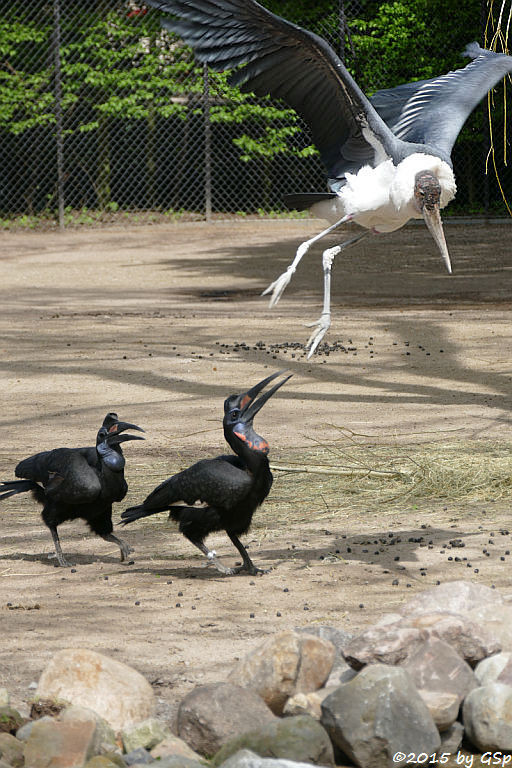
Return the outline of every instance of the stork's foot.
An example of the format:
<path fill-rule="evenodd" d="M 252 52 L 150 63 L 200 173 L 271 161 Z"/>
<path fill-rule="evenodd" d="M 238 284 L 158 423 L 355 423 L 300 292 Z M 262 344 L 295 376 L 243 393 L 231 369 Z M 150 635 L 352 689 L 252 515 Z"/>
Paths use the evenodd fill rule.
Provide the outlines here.
<path fill-rule="evenodd" d="M 272 292 L 272 295 L 269 302 L 269 307 L 272 307 L 276 305 L 284 291 L 288 285 L 296 269 L 289 268 L 283 273 L 263 291 L 261 295 L 266 295 Z"/>
<path fill-rule="evenodd" d="M 327 313 L 323 312 L 317 321 L 306 324 L 306 327 L 315 327 L 306 345 L 306 349 L 308 349 L 308 360 L 314 354 L 320 343 L 329 329 L 331 324 L 331 319 L 330 312 Z"/>

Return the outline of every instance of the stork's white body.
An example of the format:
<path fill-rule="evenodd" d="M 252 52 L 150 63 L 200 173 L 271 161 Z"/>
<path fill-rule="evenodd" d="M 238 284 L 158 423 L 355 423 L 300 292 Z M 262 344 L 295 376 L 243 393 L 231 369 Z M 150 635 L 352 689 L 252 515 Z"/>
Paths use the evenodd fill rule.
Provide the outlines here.
<path fill-rule="evenodd" d="M 437 157 L 419 153 L 414 153 L 395 166 L 390 158 L 374 168 L 368 165 L 363 166 L 356 174 L 346 173 L 346 182 L 334 198 L 314 204 L 310 209 L 314 215 L 333 223 L 346 216 L 362 227 L 381 233 L 392 232 L 402 227 L 412 218 L 422 219 L 423 215 L 415 204 L 414 191 L 415 176 L 419 171 L 429 170 L 438 178 L 441 188 L 440 208 L 444 208 L 455 196 L 456 188 L 454 175 L 448 164 Z"/>

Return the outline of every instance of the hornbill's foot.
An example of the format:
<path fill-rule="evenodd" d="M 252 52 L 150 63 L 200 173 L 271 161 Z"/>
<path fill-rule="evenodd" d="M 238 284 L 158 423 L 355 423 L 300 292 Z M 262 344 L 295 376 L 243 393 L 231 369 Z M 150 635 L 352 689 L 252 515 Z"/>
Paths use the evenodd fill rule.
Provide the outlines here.
<path fill-rule="evenodd" d="M 74 564 L 66 559 L 62 553 L 51 553 L 48 555 L 48 559 L 54 559 L 54 558 L 58 561 L 58 565 L 61 567 L 72 567 Z"/>
<path fill-rule="evenodd" d="M 308 353 L 307 358 L 309 359 L 314 353 L 318 347 L 324 336 L 329 329 L 331 324 L 330 312 L 328 313 L 322 313 L 320 317 L 317 321 L 306 324 L 306 327 L 315 327 L 306 345 L 306 349 L 308 349 Z"/>
<path fill-rule="evenodd" d="M 288 285 L 295 271 L 296 270 L 290 267 L 282 274 L 263 291 L 261 295 L 266 295 L 272 292 L 272 295 L 269 302 L 269 307 L 275 306 L 279 300 L 282 294 Z"/>
<path fill-rule="evenodd" d="M 257 567 L 252 563 L 248 564 L 243 564 L 232 569 L 234 574 L 240 573 L 244 571 L 249 575 L 256 576 L 266 574 L 270 572 L 273 568 L 264 569 Z"/>
<path fill-rule="evenodd" d="M 112 533 L 101 536 L 106 541 L 114 543 L 119 547 L 120 551 L 120 558 L 121 562 L 125 561 L 134 550 L 128 544 L 118 537 Z"/>

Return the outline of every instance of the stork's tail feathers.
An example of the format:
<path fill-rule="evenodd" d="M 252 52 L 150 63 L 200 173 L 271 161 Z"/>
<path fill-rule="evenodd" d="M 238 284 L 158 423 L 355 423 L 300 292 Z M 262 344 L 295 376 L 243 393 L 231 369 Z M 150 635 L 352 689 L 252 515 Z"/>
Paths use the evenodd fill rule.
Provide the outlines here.
<path fill-rule="evenodd" d="M 15 481 L 5 481 L 0 483 L 0 499 L 5 499 L 17 494 L 32 491 L 36 492 L 42 490 L 36 482 L 31 480 L 17 480 Z"/>
<path fill-rule="evenodd" d="M 147 508 L 142 504 L 140 505 L 131 507 L 126 509 L 121 515 L 122 520 L 120 522 L 121 525 L 125 525 L 130 523 L 138 519 L 153 515 L 162 511 L 165 509 L 157 508 Z"/>
<path fill-rule="evenodd" d="M 315 204 L 324 200 L 335 198 L 337 195 L 334 193 L 324 192 L 326 193 L 297 193 L 289 194 L 284 196 L 284 201 L 287 207 L 291 209 L 295 209 L 299 211 L 310 209 Z"/>

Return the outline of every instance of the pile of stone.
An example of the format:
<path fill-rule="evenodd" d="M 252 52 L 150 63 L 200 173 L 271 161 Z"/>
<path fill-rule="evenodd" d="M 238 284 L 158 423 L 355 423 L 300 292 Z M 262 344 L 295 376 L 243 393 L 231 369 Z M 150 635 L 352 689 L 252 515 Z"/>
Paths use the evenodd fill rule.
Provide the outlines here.
<path fill-rule="evenodd" d="M 315 626 L 277 633 L 235 665 L 227 681 L 195 687 L 179 704 L 176 733 L 154 716 L 156 703 L 151 687 L 137 671 L 87 649 L 62 650 L 51 661 L 40 678 L 30 718 L 25 721 L 9 704 L 7 691 L 0 689 L 0 768 L 122 768 L 154 763 L 161 768 L 198 768 L 207 761 L 215 768 L 293 768 L 304 764 L 328 766 L 351 763 L 362 768 L 383 768 L 397 764 L 396 755 L 428 756 L 457 755 L 463 741 L 469 750 L 494 753 L 512 751 L 512 605 L 495 590 L 468 582 L 451 582 L 417 595 L 396 614 L 387 614 L 379 623 L 354 638 L 338 628 Z"/>

